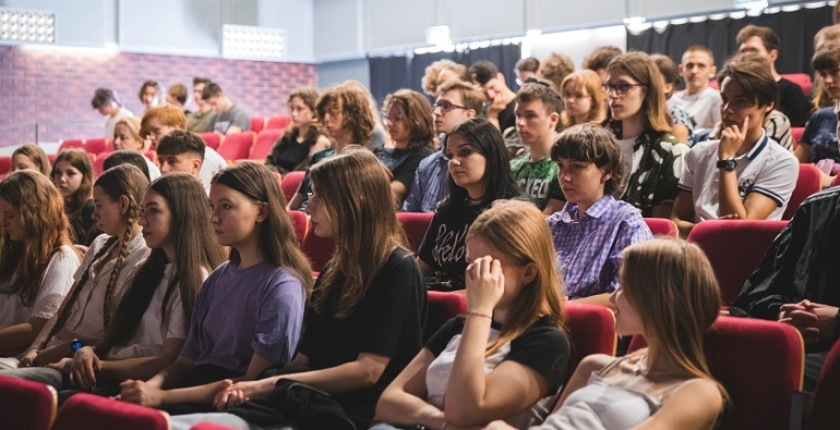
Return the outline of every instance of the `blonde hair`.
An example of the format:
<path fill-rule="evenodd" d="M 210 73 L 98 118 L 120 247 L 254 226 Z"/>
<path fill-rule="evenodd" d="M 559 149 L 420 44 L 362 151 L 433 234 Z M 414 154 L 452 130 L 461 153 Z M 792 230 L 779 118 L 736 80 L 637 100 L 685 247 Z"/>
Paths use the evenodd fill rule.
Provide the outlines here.
<path fill-rule="evenodd" d="M 130 134 L 133 139 L 138 141 L 142 144 L 140 153 L 144 152 L 147 146 L 147 142 L 141 133 L 141 120 L 135 117 L 134 117 L 120 119 L 115 125 L 115 128 L 120 125 L 124 125 L 128 130 Z"/>
<path fill-rule="evenodd" d="M 568 83 L 572 83 L 577 88 L 583 89 L 591 100 L 591 105 L 586 120 L 588 122 L 600 122 L 604 120 L 606 113 L 606 96 L 602 89 L 600 76 L 597 73 L 589 69 L 585 69 L 580 71 L 571 73 L 564 78 L 558 90 L 564 99 L 566 95 L 565 88 Z M 562 111 L 560 121 L 563 128 L 569 127 L 576 124 L 575 119 L 569 114 L 567 110 Z"/>
<path fill-rule="evenodd" d="M 503 325 L 498 337 L 489 344 L 486 355 L 496 352 L 500 347 L 524 333 L 538 319 L 543 315 L 549 315 L 558 329 L 565 331 L 565 310 L 562 299 L 563 293 L 560 268 L 556 263 L 555 252 L 550 231 L 543 215 L 532 203 L 518 200 L 499 200 L 477 218 L 470 227 L 465 240 L 479 237 L 493 248 L 505 254 L 518 266 L 533 264 L 537 271 L 533 280 L 525 286 L 512 301 L 507 319 Z"/>

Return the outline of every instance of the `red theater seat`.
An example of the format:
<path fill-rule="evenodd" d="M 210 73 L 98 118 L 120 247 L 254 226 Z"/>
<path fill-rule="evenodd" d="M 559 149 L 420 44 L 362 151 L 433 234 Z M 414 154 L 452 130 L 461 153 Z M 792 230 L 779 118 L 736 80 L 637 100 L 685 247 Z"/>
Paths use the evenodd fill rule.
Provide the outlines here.
<path fill-rule="evenodd" d="M 433 213 L 422 213 L 398 212 L 397 217 L 401 224 L 405 232 L 412 252 L 416 254 L 434 215 Z"/>
<path fill-rule="evenodd" d="M 612 311 L 602 306 L 579 304 L 572 302 L 566 302 L 567 322 L 567 327 L 572 345 L 572 355 L 569 361 L 568 377 L 570 378 L 577 366 L 584 357 L 594 354 L 604 354 L 614 356 L 616 352 L 617 338 L 614 329 L 614 319 Z"/>
<path fill-rule="evenodd" d="M 250 123 L 251 131 L 255 133 L 259 133 L 261 131 L 265 128 L 266 120 L 265 118 L 261 117 L 251 117 L 250 119 Z"/>
<path fill-rule="evenodd" d="M 291 116 L 275 116 L 268 119 L 265 129 L 285 129 L 291 122 Z"/>
<path fill-rule="evenodd" d="M 678 230 L 676 224 L 669 219 L 659 218 L 644 218 L 645 222 L 653 235 L 654 236 L 667 236 L 673 238 L 678 238 Z"/>
<path fill-rule="evenodd" d="M 69 140 L 62 140 L 62 141 L 59 147 L 58 152 L 60 152 L 66 149 L 73 148 L 77 148 L 84 149 L 84 141 L 80 139 L 73 139 Z"/>
<path fill-rule="evenodd" d="M 110 140 L 102 138 L 95 139 L 91 139 L 85 140 L 84 149 L 89 153 L 95 154 L 99 154 L 103 152 L 114 152 L 113 144 Z"/>
<path fill-rule="evenodd" d="M 4 157 L 0 157 L 0 174 L 7 174 L 11 172 L 12 170 L 12 165 L 11 156 L 2 156 Z M 54 163 L 54 159 L 52 159 L 50 163 Z"/>
<path fill-rule="evenodd" d="M 801 88 L 803 92 L 806 97 L 810 96 L 813 85 L 810 75 L 803 73 L 794 73 L 792 74 L 781 74 L 781 78 L 782 77 L 796 84 Z"/>
<path fill-rule="evenodd" d="M 310 226 L 305 237 L 301 248 L 303 252 L 310 260 L 314 272 L 321 272 L 326 263 L 333 257 L 334 251 L 334 241 L 330 238 L 324 238 L 318 237 Z"/>
<path fill-rule="evenodd" d="M 797 147 L 799 143 L 804 132 L 804 127 L 791 127 L 791 134 L 794 141 Z"/>
<path fill-rule="evenodd" d="M 816 390 L 814 394 L 810 419 L 811 426 L 809 430 L 836 430 L 840 424 L 840 409 L 838 409 L 838 399 L 840 399 L 840 341 L 837 341 L 831 349 L 821 371 Z"/>
<path fill-rule="evenodd" d="M 211 132 L 207 132 L 203 133 L 197 133 L 202 139 L 206 145 L 215 150 L 217 150 L 221 144 L 224 139 L 224 136 L 220 134 Z"/>
<path fill-rule="evenodd" d="M 294 171 L 286 174 L 282 176 L 281 185 L 283 193 L 286 198 L 287 202 L 291 200 L 296 192 L 299 186 L 303 179 L 305 172 L 301 171 Z"/>
<path fill-rule="evenodd" d="M 306 236 L 307 229 L 308 223 L 308 219 L 305 213 L 301 211 L 293 210 L 288 212 L 289 214 L 295 230 L 295 233 L 299 243 L 303 243 Z"/>
<path fill-rule="evenodd" d="M 4 428 L 22 430 L 49 430 L 55 418 L 58 400 L 56 391 L 52 387 L 39 383 L 0 375 L 0 423 L 0 427 Z"/>
<path fill-rule="evenodd" d="M 94 170 L 94 176 L 97 177 L 103 173 L 104 169 L 104 163 L 107 158 L 113 153 L 111 152 L 103 152 L 95 155 L 92 153 L 87 153 L 92 156 L 95 157 L 92 161 Z"/>
<path fill-rule="evenodd" d="M 248 158 L 254 160 L 258 160 L 262 161 L 266 159 L 275 143 L 283 133 L 283 130 L 271 129 L 261 131 L 257 134 L 256 141 L 251 150 L 251 152 Z"/>
<path fill-rule="evenodd" d="M 206 422 L 200 422 L 191 427 L 190 430 L 235 430 L 233 428 L 217 424 Z"/>
<path fill-rule="evenodd" d="M 79 393 L 69 398 L 60 409 L 53 430 L 114 430 L 169 430 L 169 415 L 159 410 L 86 393 Z"/>
<path fill-rule="evenodd" d="M 821 191 L 821 182 L 820 171 L 815 165 L 808 163 L 801 163 L 799 166 L 799 172 L 795 188 L 790 198 L 787 206 L 782 218 L 784 220 L 790 220 L 803 201 L 813 194 Z"/>
<path fill-rule="evenodd" d="M 467 313 L 467 308 L 466 295 L 464 294 L 449 292 L 427 291 L 428 305 L 428 315 L 426 327 L 424 335 L 424 339 L 428 339 L 444 324 L 452 318 L 458 315 L 462 315 Z"/>
<path fill-rule="evenodd" d="M 243 159 L 247 159 L 256 138 L 256 134 L 250 131 L 234 133 L 225 136 L 224 141 L 218 148 L 218 152 L 225 160 L 232 161 Z"/>

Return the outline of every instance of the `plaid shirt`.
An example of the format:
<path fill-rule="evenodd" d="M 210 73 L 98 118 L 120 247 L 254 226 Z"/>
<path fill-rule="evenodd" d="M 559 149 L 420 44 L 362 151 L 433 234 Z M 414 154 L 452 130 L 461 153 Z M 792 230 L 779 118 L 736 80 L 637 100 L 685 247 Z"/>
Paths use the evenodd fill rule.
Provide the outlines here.
<path fill-rule="evenodd" d="M 562 210 L 550 216 L 547 221 L 552 235 L 558 263 L 561 269 L 566 293 L 571 300 L 614 291 L 619 282 L 619 264 L 621 251 L 631 244 L 651 240 L 653 237 L 640 212 L 628 203 L 616 200 L 609 194 L 600 199 L 583 214 L 578 214 L 577 205 L 573 203 L 567 203 Z"/>
<path fill-rule="evenodd" d="M 448 160 L 445 156 L 443 149 L 441 149 L 423 159 L 418 166 L 415 176 L 408 195 L 403 204 L 402 211 L 407 212 L 424 212 L 431 213 L 435 212 L 438 203 L 448 195 Z"/>

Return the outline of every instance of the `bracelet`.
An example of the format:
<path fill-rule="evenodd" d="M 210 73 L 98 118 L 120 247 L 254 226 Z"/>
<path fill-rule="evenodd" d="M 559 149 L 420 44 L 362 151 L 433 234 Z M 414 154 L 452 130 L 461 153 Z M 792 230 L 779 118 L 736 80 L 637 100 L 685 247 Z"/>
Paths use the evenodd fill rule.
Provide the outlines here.
<path fill-rule="evenodd" d="M 473 312 L 471 311 L 466 314 L 469 316 L 471 316 L 484 317 L 492 320 L 492 316 L 490 315 L 477 312 Z M 440 430 L 444 430 L 443 428 Z"/>

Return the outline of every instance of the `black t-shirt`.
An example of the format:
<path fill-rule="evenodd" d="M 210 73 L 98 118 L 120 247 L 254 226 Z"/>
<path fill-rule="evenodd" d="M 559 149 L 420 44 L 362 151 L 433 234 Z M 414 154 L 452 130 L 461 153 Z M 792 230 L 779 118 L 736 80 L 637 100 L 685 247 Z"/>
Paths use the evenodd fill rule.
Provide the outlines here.
<path fill-rule="evenodd" d="M 806 98 L 800 86 L 784 78 L 778 80 L 779 94 L 778 109 L 789 118 L 792 127 L 803 127 L 807 121 L 810 113 L 810 107 Z"/>
<path fill-rule="evenodd" d="M 455 205 L 451 204 L 444 209 L 438 209 L 435 214 L 418 251 L 419 258 L 434 270 L 428 275 L 426 281 L 430 289 L 443 290 L 459 290 L 464 288 L 464 276 L 467 265 L 465 237 L 470 226 L 482 210 L 479 206 Z"/>
<path fill-rule="evenodd" d="M 298 130 L 288 134 L 281 136 L 272 148 L 270 153 L 266 159 L 266 165 L 270 167 L 274 167 L 281 173 L 286 173 L 294 170 L 304 162 L 308 156 L 311 145 L 314 144 L 318 137 L 318 132 L 312 127 L 305 138 L 304 142 L 298 143 L 297 139 L 299 135 Z"/>
<path fill-rule="evenodd" d="M 549 316 L 542 316 L 530 328 L 521 335 L 510 342 L 510 351 L 502 361 L 510 360 L 519 363 L 532 369 L 547 380 L 549 384 L 549 393 L 556 393 L 565 381 L 567 376 L 568 362 L 570 355 L 570 344 L 566 335 L 555 326 Z M 439 329 L 427 342 L 425 346 L 435 357 L 439 356 L 446 348 L 453 337 L 462 333 L 466 318 L 462 315 L 450 320 Z M 492 328 L 500 330 L 501 326 L 494 321 Z"/>
<path fill-rule="evenodd" d="M 301 205 L 297 210 L 304 211 L 308 205 L 308 196 L 311 191 L 311 184 L 309 176 L 309 171 L 308 168 L 296 192 L 297 194 L 301 194 L 303 197 Z M 320 161 L 335 155 L 335 147 L 331 147 L 314 153 L 310 159 L 309 167 L 310 167 L 316 164 Z"/>
<path fill-rule="evenodd" d="M 515 117 L 515 98 L 506 106 L 504 110 L 500 112 L 498 118 L 500 126 L 500 130 L 503 132 L 510 127 L 515 127 L 516 120 Z"/>
<path fill-rule="evenodd" d="M 422 145 L 416 147 L 405 149 L 391 148 L 378 148 L 374 150 L 375 155 L 391 172 L 393 176 L 393 180 L 401 182 L 406 188 L 406 195 L 412 185 L 417 168 L 422 160 L 433 152 L 428 146 Z"/>

